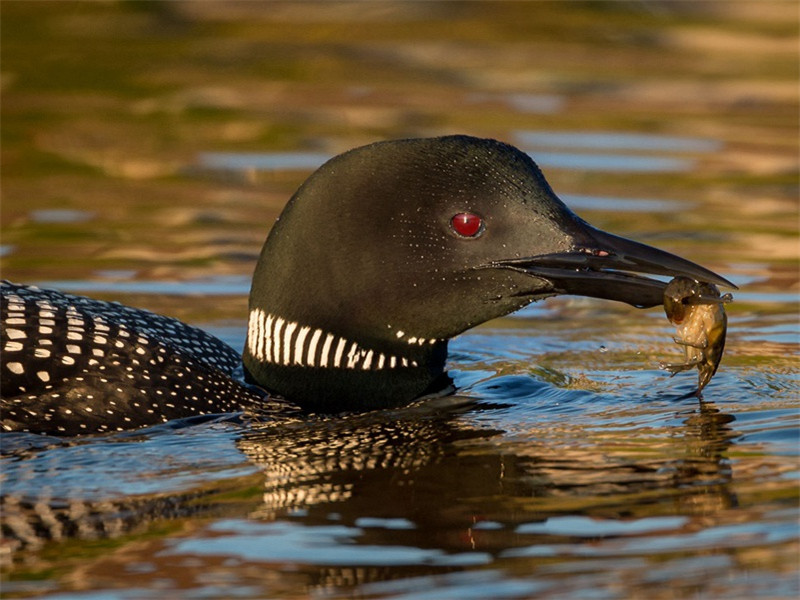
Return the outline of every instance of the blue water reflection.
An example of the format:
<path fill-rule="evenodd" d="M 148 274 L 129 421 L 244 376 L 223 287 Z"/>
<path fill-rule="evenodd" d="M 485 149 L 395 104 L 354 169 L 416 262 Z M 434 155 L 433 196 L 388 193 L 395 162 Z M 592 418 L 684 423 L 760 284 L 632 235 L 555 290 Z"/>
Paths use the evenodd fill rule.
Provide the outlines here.
<path fill-rule="evenodd" d="M 89 211 L 70 209 L 42 209 L 40 210 L 35 210 L 30 213 L 31 220 L 37 223 L 60 223 L 81 223 L 93 219 L 94 215 Z"/>
<path fill-rule="evenodd" d="M 666 155 L 674 153 L 708 153 L 719 149 L 721 144 L 717 141 L 697 138 L 613 132 L 605 133 L 581 132 L 543 132 L 521 131 L 514 134 L 523 149 L 528 151 L 541 167 L 588 171 L 629 172 L 680 172 L 692 170 L 696 160 L 683 156 Z M 197 166 L 202 169 L 237 172 L 241 173 L 301 170 L 314 170 L 330 158 L 331 154 L 316 152 L 282 152 L 246 153 L 208 152 L 200 155 L 197 160 Z M 614 152 L 619 150 L 642 151 L 638 154 L 622 154 Z M 527 100 L 539 106 L 542 101 L 539 97 Z M 518 103 L 524 103 L 525 97 L 515 98 Z M 547 99 L 548 108 L 553 103 L 553 99 Z"/>
<path fill-rule="evenodd" d="M 612 211 L 628 213 L 670 213 L 690 209 L 693 203 L 683 201 L 660 199 L 630 198 L 609 197 L 573 194 L 559 194 L 560 198 L 574 211 Z"/>
<path fill-rule="evenodd" d="M 290 522 L 256 523 L 246 520 L 225 520 L 214 523 L 208 530 L 216 535 L 201 538 L 178 541 L 166 552 L 173 554 L 231 556 L 250 561 L 287 561 L 328 565 L 393 566 L 418 565 L 466 566 L 486 564 L 491 560 L 489 555 L 483 552 L 468 552 L 456 554 L 449 554 L 439 549 L 429 549 L 397 545 L 373 545 L 355 542 L 364 534 L 363 528 L 340 525 L 325 525 L 311 526 Z"/>
<path fill-rule="evenodd" d="M 520 146 L 529 153 L 540 166 L 544 167 L 571 170 L 590 171 L 654 173 L 665 172 L 687 172 L 694 168 L 696 160 L 686 155 L 712 152 L 722 147 L 718 141 L 705 139 L 664 135 L 617 132 L 559 131 L 516 131 L 515 137 Z M 622 153 L 618 151 L 631 151 L 631 153 Z"/>
<path fill-rule="evenodd" d="M 645 152 L 696 153 L 707 153 L 719 150 L 723 144 L 715 140 L 701 138 L 625 132 L 549 131 L 522 131 L 514 134 L 522 145 L 538 148 L 593 150 L 633 150 Z"/>
<path fill-rule="evenodd" d="M 86 294 L 96 293 L 149 294 L 156 294 L 182 296 L 202 295 L 207 296 L 239 296 L 248 295 L 250 288 L 250 277 L 243 275 L 221 275 L 181 281 L 147 280 L 125 280 L 111 279 L 89 280 L 54 280 L 37 282 L 38 287 L 57 289 L 66 292 Z"/>
<path fill-rule="evenodd" d="M 682 158 L 617 154 L 598 154 L 558 152 L 534 150 L 524 147 L 540 167 L 570 170 L 611 172 L 639 172 L 643 173 L 670 172 L 684 172 L 689 171 L 696 165 L 694 160 Z"/>
<path fill-rule="evenodd" d="M 198 159 L 198 166 L 202 169 L 235 171 L 239 172 L 256 171 L 272 171 L 313 170 L 317 168 L 330 158 L 329 154 L 313 152 L 247 153 L 208 152 L 200 155 Z"/>

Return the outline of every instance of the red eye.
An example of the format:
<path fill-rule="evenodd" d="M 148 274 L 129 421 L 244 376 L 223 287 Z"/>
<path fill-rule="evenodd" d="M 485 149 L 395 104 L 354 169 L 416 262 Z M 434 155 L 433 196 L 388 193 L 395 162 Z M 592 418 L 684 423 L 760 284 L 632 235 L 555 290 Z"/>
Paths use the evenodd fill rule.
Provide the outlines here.
<path fill-rule="evenodd" d="M 460 236 L 470 238 L 474 238 L 483 233 L 485 226 L 483 218 L 473 213 L 467 212 L 455 214 L 451 220 L 451 228 Z"/>

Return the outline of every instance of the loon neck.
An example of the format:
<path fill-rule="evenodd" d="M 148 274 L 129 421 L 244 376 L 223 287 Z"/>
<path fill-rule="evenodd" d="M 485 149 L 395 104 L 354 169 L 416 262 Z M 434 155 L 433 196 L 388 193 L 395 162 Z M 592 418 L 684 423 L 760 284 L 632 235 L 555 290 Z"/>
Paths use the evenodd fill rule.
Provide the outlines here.
<path fill-rule="evenodd" d="M 397 406 L 450 384 L 444 370 L 448 341 L 421 337 L 387 327 L 387 336 L 369 339 L 334 332 L 329 329 L 293 320 L 257 307 L 250 310 L 244 360 L 248 379 L 304 407 L 328 411 L 353 410 Z"/>

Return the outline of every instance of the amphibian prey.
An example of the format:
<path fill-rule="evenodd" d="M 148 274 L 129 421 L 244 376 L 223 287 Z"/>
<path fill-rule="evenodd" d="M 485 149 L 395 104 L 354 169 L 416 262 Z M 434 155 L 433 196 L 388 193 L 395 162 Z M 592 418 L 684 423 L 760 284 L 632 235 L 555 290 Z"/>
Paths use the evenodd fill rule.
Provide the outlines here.
<path fill-rule="evenodd" d="M 732 300 L 731 294 L 721 295 L 715 284 L 699 282 L 687 277 L 680 276 L 674 278 L 667 286 L 664 293 L 664 309 L 669 321 L 677 326 L 676 343 L 683 346 L 686 360 L 682 363 L 670 364 L 661 364 L 662 368 L 675 374 L 697 366 L 699 372 L 698 393 L 708 384 L 718 367 L 724 350 L 727 326 L 727 317 L 723 305 Z"/>

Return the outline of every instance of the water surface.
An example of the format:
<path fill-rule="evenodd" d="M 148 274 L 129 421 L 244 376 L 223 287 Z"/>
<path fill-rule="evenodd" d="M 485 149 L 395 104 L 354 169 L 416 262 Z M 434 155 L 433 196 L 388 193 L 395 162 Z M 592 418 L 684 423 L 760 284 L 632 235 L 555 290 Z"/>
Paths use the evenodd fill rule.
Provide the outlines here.
<path fill-rule="evenodd" d="M 290 3 L 61 3 L 3 4 L 3 276 L 148 308 L 201 326 L 238 349 L 244 345 L 248 283 L 264 237 L 285 202 L 314 167 L 340 151 L 380 139 L 460 133 L 494 137 L 519 145 L 539 162 L 557 193 L 593 225 L 681 254 L 731 278 L 740 288 L 730 306 L 727 354 L 702 400 L 690 395 L 698 374 L 668 375 L 658 367 L 681 356 L 663 312 L 580 298 L 553 298 L 467 332 L 451 343 L 449 368 L 459 390 L 454 395 L 387 411 L 249 423 L 232 414 L 102 436 L 66 439 L 4 434 L 0 467 L 4 530 L 3 596 L 60 599 L 205 598 L 794 598 L 799 594 L 798 394 L 797 20 L 791 3 L 525 3 L 318 4 L 310 11 Z"/>

